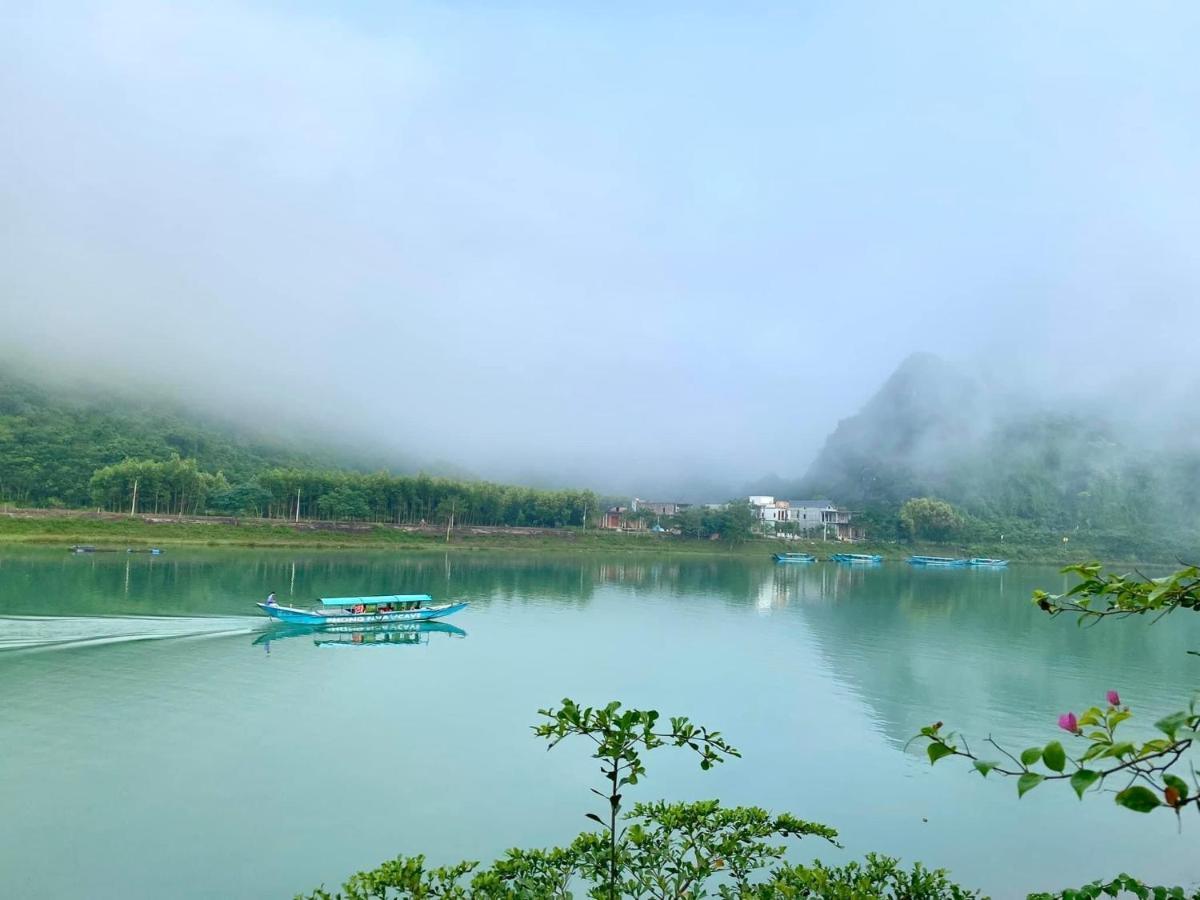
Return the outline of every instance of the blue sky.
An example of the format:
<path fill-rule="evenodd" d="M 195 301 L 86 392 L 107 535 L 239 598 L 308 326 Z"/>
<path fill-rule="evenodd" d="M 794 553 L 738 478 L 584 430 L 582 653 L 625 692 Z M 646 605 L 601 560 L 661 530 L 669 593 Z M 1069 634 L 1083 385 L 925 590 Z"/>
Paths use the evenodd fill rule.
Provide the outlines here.
<path fill-rule="evenodd" d="M 838 419 L 851 414 L 910 351 L 930 350 L 1057 393 L 1100 393 L 1153 372 L 1192 386 L 1186 361 L 1197 322 L 1198 7 L 1184 4 L 590 4 L 257 4 L 117 3 L 9 4 L 0 15 L 0 112 L 6 121 L 0 190 L 0 350 L 177 389 L 182 395 L 264 421 L 285 414 L 430 458 L 450 459 L 485 475 L 666 488 L 685 474 L 733 484 L 771 471 L 797 476 Z"/>

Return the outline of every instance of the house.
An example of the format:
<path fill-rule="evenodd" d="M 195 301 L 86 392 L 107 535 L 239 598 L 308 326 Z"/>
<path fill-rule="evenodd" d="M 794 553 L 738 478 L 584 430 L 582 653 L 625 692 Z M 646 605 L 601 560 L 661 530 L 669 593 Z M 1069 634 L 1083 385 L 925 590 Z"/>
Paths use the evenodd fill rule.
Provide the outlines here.
<path fill-rule="evenodd" d="M 645 501 L 634 497 L 632 508 L 634 512 L 646 510 L 660 517 L 667 517 L 674 516 L 686 509 L 690 508 L 693 504 L 674 501 Z"/>
<path fill-rule="evenodd" d="M 649 526 L 645 519 L 634 515 L 636 511 L 633 507 L 614 506 L 607 509 L 601 519 L 600 528 L 629 531 L 646 531 Z"/>
<path fill-rule="evenodd" d="M 607 529 L 620 529 L 624 517 L 629 511 L 628 507 L 619 506 L 614 506 L 607 509 L 601 519 L 600 527 Z"/>
<path fill-rule="evenodd" d="M 819 531 L 822 537 L 845 541 L 860 540 L 865 536 L 863 530 L 852 525 L 850 512 L 824 500 L 785 500 L 767 496 L 750 496 L 748 500 L 764 530 L 774 530 L 780 525 L 787 524 L 790 531 L 811 534 Z"/>

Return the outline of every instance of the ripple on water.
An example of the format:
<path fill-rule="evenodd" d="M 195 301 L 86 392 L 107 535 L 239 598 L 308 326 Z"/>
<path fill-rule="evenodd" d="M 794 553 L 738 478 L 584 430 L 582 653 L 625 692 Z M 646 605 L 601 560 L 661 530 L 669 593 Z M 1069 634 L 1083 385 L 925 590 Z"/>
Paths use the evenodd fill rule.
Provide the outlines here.
<path fill-rule="evenodd" d="M 0 652 L 44 650 L 100 644 L 160 639 L 201 637 L 251 632 L 261 627 L 263 619 L 239 616 L 221 617 L 92 616 L 68 617 L 0 616 Z"/>

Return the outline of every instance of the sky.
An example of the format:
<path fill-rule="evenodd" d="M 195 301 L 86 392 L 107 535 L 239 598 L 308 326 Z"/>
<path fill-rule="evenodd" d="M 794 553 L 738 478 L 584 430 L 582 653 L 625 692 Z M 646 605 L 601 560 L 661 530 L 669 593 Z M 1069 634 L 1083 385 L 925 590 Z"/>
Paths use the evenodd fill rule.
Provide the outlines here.
<path fill-rule="evenodd" d="M 1200 214 L 1200 6 L 1181 3 L 916 3 L 688 4 L 24 2 L 7 0 L 0 16 L 0 357 L 157 391 L 258 424 L 284 423 L 297 441 L 340 438 L 500 479 L 576 484 L 655 495 L 689 482 L 733 486 L 773 473 L 800 476 L 838 420 L 854 413 L 909 353 L 928 350 L 1055 393 L 1104 395 L 1118 384 L 1168 392 L 1191 389 L 1200 259 L 1195 250 Z"/>

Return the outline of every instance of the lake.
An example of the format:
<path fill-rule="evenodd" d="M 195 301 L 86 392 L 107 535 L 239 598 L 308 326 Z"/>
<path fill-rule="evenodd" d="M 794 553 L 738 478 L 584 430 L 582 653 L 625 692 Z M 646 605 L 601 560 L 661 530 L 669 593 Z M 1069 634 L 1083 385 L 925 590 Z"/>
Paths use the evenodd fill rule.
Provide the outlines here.
<path fill-rule="evenodd" d="M 529 733 L 538 709 L 568 696 L 595 705 L 616 698 L 719 728 L 745 755 L 705 774 L 682 752 L 663 748 L 648 757 L 649 776 L 626 799 L 701 799 L 758 804 L 838 827 L 845 851 L 803 841 L 795 858 L 849 859 L 873 850 L 949 868 L 956 879 L 1000 897 L 1069 886 L 1124 870 L 1168 884 L 1200 879 L 1199 825 L 1189 820 L 1180 835 L 1172 816 L 1125 813 L 1103 796 L 1080 803 L 1065 785 L 1042 786 L 1018 802 L 1013 780 L 983 779 L 955 759 L 931 768 L 920 746 L 904 747 L 919 727 L 939 719 L 981 742 L 990 733 L 1017 749 L 1055 737 L 1058 713 L 1100 703 L 1110 687 L 1135 709 L 1142 728 L 1186 701 L 1200 664 L 1184 650 L 1200 647 L 1200 617 L 1180 614 L 1158 623 L 1109 621 L 1089 630 L 1044 616 L 1028 603 L 1034 587 L 1061 589 L 1066 582 L 1054 567 L 1015 566 L 1007 571 L 915 570 L 898 562 L 860 571 L 825 562 L 803 567 L 732 558 L 180 549 L 159 556 L 119 553 L 73 555 L 58 549 L 0 549 L 0 895 L 27 898 L 284 898 L 403 853 L 425 852 L 434 862 L 493 858 L 507 847 L 563 844 L 585 827 L 597 775 L 585 744 L 566 742 L 551 753 Z M 284 604 L 326 595 L 421 593 L 472 603 L 449 622 L 465 631 L 418 634 L 414 643 L 338 645 L 309 634 L 264 640 L 265 621 L 251 605 L 272 590 Z M 1164 690 L 1172 705 L 1145 706 Z"/>

